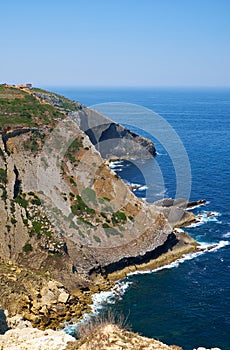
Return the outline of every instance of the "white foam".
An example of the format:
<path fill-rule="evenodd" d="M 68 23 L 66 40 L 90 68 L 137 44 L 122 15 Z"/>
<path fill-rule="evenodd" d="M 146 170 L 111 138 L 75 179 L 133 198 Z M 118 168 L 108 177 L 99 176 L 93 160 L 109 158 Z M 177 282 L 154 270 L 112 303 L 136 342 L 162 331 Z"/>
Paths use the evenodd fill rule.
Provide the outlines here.
<path fill-rule="evenodd" d="M 230 238 L 230 232 L 228 232 L 222 235 L 224 236 L 222 237 L 226 238 Z"/>
<path fill-rule="evenodd" d="M 114 304 L 118 300 L 122 298 L 126 291 L 132 283 L 132 282 L 126 280 L 124 281 L 118 281 L 116 285 L 112 289 L 108 291 L 103 291 L 95 294 L 91 297 L 93 302 L 91 305 L 92 312 L 84 314 L 82 319 L 78 323 L 70 324 L 66 323 L 66 327 L 63 329 L 65 333 L 69 334 L 73 334 L 77 331 L 78 325 L 86 323 L 90 320 L 89 319 L 96 316 L 106 304 Z M 214 252 L 230 244 L 228 241 L 221 240 L 219 243 L 200 243 L 202 250 L 194 253 L 187 254 L 183 256 L 175 261 L 167 265 L 157 268 L 153 270 L 137 271 L 130 273 L 127 276 L 142 274 L 149 274 L 157 272 L 161 270 L 166 269 L 177 268 L 181 264 L 186 261 L 191 260 L 203 254 L 207 253 Z"/>
<path fill-rule="evenodd" d="M 211 203 L 208 201 L 204 202 L 206 203 L 202 203 L 197 205 L 191 206 L 193 207 L 186 208 L 187 211 L 192 210 L 198 208 L 202 206 L 206 206 L 206 205 Z"/>
<path fill-rule="evenodd" d="M 209 250 L 209 252 L 213 252 L 218 250 L 224 247 L 229 245 L 230 243 L 229 241 L 227 241 L 221 240 L 216 246 Z"/>
<path fill-rule="evenodd" d="M 134 187 L 132 190 L 133 192 L 138 191 L 143 191 L 148 189 L 148 186 L 144 185 L 135 185 L 131 184 L 132 187 Z"/>
<path fill-rule="evenodd" d="M 199 221 L 190 225 L 189 224 L 189 228 L 192 228 L 197 227 L 209 222 L 215 222 L 221 224 L 221 221 L 216 218 L 219 216 L 221 216 L 221 214 L 217 212 L 213 212 L 203 211 L 203 212 L 197 215 L 196 214 L 196 219 Z"/>
<path fill-rule="evenodd" d="M 179 233 L 184 233 L 185 231 L 183 229 L 179 228 L 176 228 L 173 230 Z"/>
<path fill-rule="evenodd" d="M 116 172 L 121 172 L 122 170 L 122 168 L 114 168 L 113 170 Z"/>
<path fill-rule="evenodd" d="M 131 283 L 132 282 L 124 281 L 118 281 L 114 287 L 112 289 L 108 291 L 104 291 L 97 293 L 96 293 L 92 296 L 92 300 L 93 302 L 91 306 L 92 312 L 97 314 L 99 310 L 102 309 L 105 304 L 114 304 L 116 301 L 121 299 L 124 294 Z"/>
<path fill-rule="evenodd" d="M 166 153 L 162 153 L 156 152 L 157 156 L 164 156 L 168 154 Z"/>
<path fill-rule="evenodd" d="M 203 242 L 199 244 L 202 250 L 197 252 L 184 255 L 182 257 L 171 263 L 158 268 L 152 270 L 138 271 L 132 272 L 128 274 L 128 276 L 142 274 L 148 274 L 156 272 L 165 269 L 177 268 L 180 264 L 186 261 L 191 260 L 201 255 L 206 254 L 204 253 L 214 252 L 230 244 L 230 242 L 221 240 L 219 243 L 207 243 Z"/>
<path fill-rule="evenodd" d="M 110 162 L 110 166 L 112 164 L 116 165 L 123 164 L 123 160 L 118 161 L 120 160 L 116 161 Z"/>
<path fill-rule="evenodd" d="M 148 187 L 149 186 L 138 183 L 131 183 L 127 181 L 125 181 L 126 184 L 130 187 L 131 187 L 133 192 L 138 191 L 143 191 L 148 189 Z"/>
<path fill-rule="evenodd" d="M 123 161 L 113 161 L 115 162 L 110 162 L 109 165 L 110 168 L 117 171 L 121 171 L 124 166 Z"/>
<path fill-rule="evenodd" d="M 77 323 L 73 324 L 70 324 L 66 323 L 66 327 L 64 329 L 65 333 L 70 334 L 74 334 L 76 331 L 79 325 L 86 323 L 90 320 L 89 319 L 96 316 L 106 304 L 115 304 L 117 300 L 120 300 L 126 291 L 132 283 L 128 281 L 118 281 L 114 287 L 111 290 L 107 291 L 102 291 L 98 293 L 93 294 L 92 297 L 92 303 L 90 306 L 92 311 L 89 313 L 84 314 L 82 319 Z"/>

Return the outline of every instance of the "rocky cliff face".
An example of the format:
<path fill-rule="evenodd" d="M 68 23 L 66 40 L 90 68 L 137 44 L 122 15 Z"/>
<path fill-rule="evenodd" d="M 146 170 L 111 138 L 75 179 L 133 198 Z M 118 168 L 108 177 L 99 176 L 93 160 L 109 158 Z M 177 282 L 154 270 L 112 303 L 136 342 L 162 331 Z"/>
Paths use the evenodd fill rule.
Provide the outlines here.
<path fill-rule="evenodd" d="M 181 220 L 187 222 L 194 219 L 194 215 L 174 207 L 173 222 L 168 222 L 165 212 L 160 205 L 149 204 L 137 199 L 119 177 L 107 166 L 99 152 L 95 147 L 102 138 L 106 139 L 113 134 L 121 141 L 127 137 L 137 140 L 136 145 L 141 145 L 140 150 L 147 149 L 146 154 L 155 152 L 154 146 L 146 140 L 137 136 L 111 121 L 102 127 L 89 126 L 91 112 L 80 105 L 53 94 L 39 91 L 21 90 L 14 87 L 0 86 L 0 125 L 1 131 L 0 152 L 0 256 L 4 265 L 7 260 L 38 275 L 41 286 L 40 291 L 30 293 L 26 302 L 19 304 L 25 306 L 24 310 L 15 308 L 12 313 L 22 312 L 28 318 L 27 307 L 35 315 L 33 321 L 42 324 L 50 324 L 54 318 L 52 308 L 45 313 L 41 302 L 37 312 L 34 303 L 41 301 L 42 289 L 46 280 L 45 276 L 60 283 L 66 294 L 77 289 L 85 290 L 92 287 L 92 279 L 101 274 L 105 277 L 110 273 L 134 264 L 139 264 L 156 258 L 176 246 L 182 240 L 172 232 L 172 228 Z M 119 142 L 116 153 L 100 150 L 105 157 L 123 157 L 125 153 L 124 145 Z M 4 308 L 7 304 L 8 283 L 3 284 L 0 294 Z M 22 279 L 16 276 L 16 280 L 23 297 L 28 293 Z M 195 249 L 196 244 L 190 242 L 186 247 L 186 251 Z M 131 155 L 140 155 L 137 146 L 137 151 L 133 148 Z M 41 323 L 42 315 L 47 317 L 46 321 Z M 67 314 L 63 305 L 60 313 Z M 12 284 L 12 291 L 17 287 Z M 117 148 L 114 144 L 111 151 Z M 97 114 L 95 118 L 103 118 Z"/>
<path fill-rule="evenodd" d="M 91 142 L 100 153 L 104 159 L 118 159 L 143 158 L 148 158 L 156 155 L 156 150 L 154 145 L 151 141 L 144 137 L 140 136 L 124 127 L 114 122 L 95 110 L 88 108 L 77 102 L 71 101 L 68 100 L 59 95 L 40 90 L 34 89 L 33 92 L 41 101 L 45 101 L 56 107 L 59 110 L 63 112 L 71 118 L 88 136 Z"/>

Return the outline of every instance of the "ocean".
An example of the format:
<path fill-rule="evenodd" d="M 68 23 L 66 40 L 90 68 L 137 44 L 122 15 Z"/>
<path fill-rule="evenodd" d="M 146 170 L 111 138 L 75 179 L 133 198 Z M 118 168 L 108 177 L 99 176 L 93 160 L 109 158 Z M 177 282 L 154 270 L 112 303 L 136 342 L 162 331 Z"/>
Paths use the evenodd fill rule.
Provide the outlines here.
<path fill-rule="evenodd" d="M 95 297 L 95 306 L 97 310 L 110 310 L 117 314 L 123 314 L 132 330 L 146 336 L 158 339 L 166 343 L 182 346 L 184 350 L 191 350 L 199 346 L 218 347 L 224 350 L 230 350 L 230 282 L 229 278 L 230 266 L 230 221 L 229 206 L 230 170 L 229 164 L 230 146 L 230 89 L 168 89 L 145 88 L 138 89 L 120 88 L 71 88 L 51 88 L 56 92 L 90 106 L 103 111 L 105 104 L 119 102 L 123 105 L 130 104 L 141 106 L 159 115 L 166 121 L 170 131 L 167 135 L 168 140 L 174 131 L 181 141 L 172 151 L 166 146 L 167 140 L 162 144 L 154 133 L 154 124 L 151 118 L 151 112 L 146 118 L 142 115 L 139 123 L 137 114 L 131 112 L 127 119 L 117 116 L 117 121 L 130 126 L 144 136 L 150 137 L 155 143 L 157 155 L 155 160 L 147 160 L 116 162 L 110 166 L 127 182 L 134 185 L 134 192 L 137 196 L 151 202 L 166 197 L 173 197 L 177 195 L 177 175 L 185 174 L 182 192 L 189 192 L 190 200 L 206 199 L 207 204 L 194 209 L 193 212 L 200 216 L 200 223 L 188 227 L 184 230 L 205 246 L 216 242 L 217 248 L 203 253 L 190 255 L 183 259 L 164 268 L 155 271 L 130 275 L 121 284 L 119 293 L 99 295 Z M 178 168 L 174 153 L 183 154 L 183 146 L 188 156 L 189 166 L 185 154 L 183 164 L 188 164 L 185 170 Z M 116 112 L 113 117 L 116 121 Z"/>

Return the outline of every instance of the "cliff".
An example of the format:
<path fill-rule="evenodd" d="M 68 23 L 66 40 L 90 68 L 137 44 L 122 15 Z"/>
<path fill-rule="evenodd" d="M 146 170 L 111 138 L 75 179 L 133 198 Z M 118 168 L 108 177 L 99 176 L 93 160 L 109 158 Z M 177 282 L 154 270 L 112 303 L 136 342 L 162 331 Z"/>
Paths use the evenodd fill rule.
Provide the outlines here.
<path fill-rule="evenodd" d="M 95 110 L 86 107 L 78 102 L 68 100 L 62 96 L 39 89 L 33 89 L 33 94 L 41 100 L 50 104 L 70 117 L 88 136 L 91 142 L 100 153 L 104 159 L 119 159 L 142 158 L 148 158 L 156 155 L 156 150 L 153 142 L 146 138 L 138 135 L 123 126 L 116 123 Z"/>
<path fill-rule="evenodd" d="M 53 330 L 42 331 L 32 328 L 29 324 L 26 328 L 14 329 L 10 330 L 2 336 L 0 334 L 0 345 L 2 350 L 14 350 L 20 347 L 20 350 L 26 350 L 30 349 L 37 350 L 57 350 L 55 349 L 64 350 L 107 350 L 127 349 L 134 350 L 138 349 L 155 350 L 182 350 L 180 347 L 167 345 L 155 340 L 146 338 L 134 333 L 122 329 L 112 324 L 106 324 L 97 327 L 81 340 L 77 341 L 72 337 L 60 331 L 51 331 Z"/>
<path fill-rule="evenodd" d="M 111 274 L 154 261 L 175 249 L 176 253 L 170 257 L 174 260 L 178 255 L 196 249 L 197 243 L 184 234 L 173 233 L 173 226 L 194 220 L 194 215 L 185 211 L 176 205 L 172 205 L 173 221 L 168 221 L 164 208 L 158 204 L 149 204 L 136 198 L 127 186 L 106 164 L 103 158 L 125 157 L 125 139 L 132 140 L 133 147 L 129 148 L 129 156 L 146 156 L 150 153 L 155 155 L 155 148 L 151 142 L 136 135 L 95 112 L 55 94 L 37 90 L 18 89 L 14 87 L 2 85 L 0 89 L 0 126 L 1 130 L 0 151 L 0 232 L 1 282 L 0 298 L 3 310 L 7 308 L 10 315 L 21 314 L 39 328 L 57 327 L 57 323 L 64 319 L 70 319 L 74 314 L 80 316 L 90 302 L 90 294 L 101 289 L 108 289 L 111 285 L 108 278 Z M 112 145 L 110 149 L 96 148 L 103 140 L 111 138 Z M 17 293 L 18 303 L 12 303 Z M 114 145 L 113 140 L 120 141 Z"/>

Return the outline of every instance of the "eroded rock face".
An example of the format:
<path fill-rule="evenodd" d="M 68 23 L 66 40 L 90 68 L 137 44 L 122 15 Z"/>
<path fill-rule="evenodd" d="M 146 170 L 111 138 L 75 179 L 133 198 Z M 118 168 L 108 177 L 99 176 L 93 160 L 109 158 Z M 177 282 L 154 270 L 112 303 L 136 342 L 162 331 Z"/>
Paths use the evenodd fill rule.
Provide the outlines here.
<path fill-rule="evenodd" d="M 142 255 L 146 252 L 154 249 L 165 242 L 171 229 L 157 207 L 151 206 L 137 199 L 129 189 L 104 162 L 100 155 L 85 134 L 68 118 L 63 122 L 58 119 L 57 124 L 37 126 L 36 132 L 27 128 L 24 133 L 19 127 L 8 129 L 1 150 L 1 158 L 5 179 L 1 186 L 3 194 L 0 202 L 2 232 L 0 232 L 1 238 L 0 255 L 13 261 L 37 269 L 49 268 L 55 270 L 56 261 L 64 260 L 65 270 L 85 274 L 94 268 L 110 264 L 125 257 L 131 257 L 137 254 Z M 67 145 L 64 150 L 60 149 L 60 145 Z"/>
<path fill-rule="evenodd" d="M 137 139 L 140 146 L 153 156 L 154 152 L 153 145 L 108 120 L 98 130 L 98 125 L 89 125 L 94 120 L 89 118 L 90 111 L 78 104 L 73 107 L 69 101 L 63 101 L 61 97 L 55 96 L 47 101 L 43 95 L 34 97 L 33 92 L 23 92 L 13 87 L 6 90 L 6 96 L 10 96 L 9 104 L 17 102 L 16 98 L 24 101 L 24 108 L 28 109 L 29 117 L 20 112 L 20 102 L 18 118 L 13 125 L 11 121 L 14 116 L 4 110 L 7 120 L 1 130 L 0 151 L 0 256 L 3 260 L 1 266 L 4 277 L 1 281 L 0 296 L 4 302 L 4 309 L 9 303 L 11 316 L 21 312 L 25 318 L 42 328 L 60 321 L 76 314 L 80 315 L 91 298 L 84 302 L 74 299 L 72 292 L 76 289 L 87 291 L 92 287 L 91 279 L 98 274 L 106 276 L 120 264 L 122 268 L 134 263 L 140 263 L 149 254 L 161 253 L 161 248 L 171 250 L 178 239 L 172 236 L 173 226 L 193 220 L 193 215 L 175 206 L 168 208 L 153 204 L 149 204 L 136 198 L 129 188 L 107 165 L 95 147 L 101 139 L 110 137 L 111 132 L 116 133 L 116 139 Z M 87 135 L 88 125 L 94 134 Z M 173 213 L 173 220 L 169 221 L 167 216 Z M 73 112 L 79 123 L 73 122 Z M 78 127 L 84 122 L 86 123 L 82 130 Z M 71 118 L 64 114 L 67 110 Z M 94 118 L 103 118 L 97 114 Z M 125 142 L 121 148 L 125 151 Z M 96 138 L 93 143 L 90 137 Z M 0 92 L 4 95 L 4 87 Z"/>
<path fill-rule="evenodd" d="M 104 159 L 119 159 L 142 158 L 149 158 L 156 155 L 156 150 L 153 142 L 144 137 L 140 136 L 126 128 L 114 122 L 100 113 L 84 106 L 78 102 L 73 102 L 55 94 L 43 91 L 34 91 L 34 93 L 41 101 L 45 101 L 53 105 L 60 110 L 64 111 L 86 134 L 89 138 L 91 142 L 96 148 Z"/>
<path fill-rule="evenodd" d="M 61 283 L 50 278 L 49 273 L 41 274 L 37 272 L 33 272 L 28 269 L 18 267 L 12 264 L 7 264 L 2 262 L 0 264 L 1 286 L 0 293 L 1 307 L 5 310 L 0 312 L 0 330 L 2 334 L 9 328 L 19 327 L 20 323 L 25 327 L 25 322 L 30 321 L 32 325 L 40 329 L 44 329 L 48 327 L 55 329 L 59 328 L 60 324 L 75 317 L 80 317 L 82 313 L 90 309 L 88 305 L 91 303 L 91 294 L 90 290 L 91 286 L 90 282 L 80 279 L 78 275 L 71 276 L 73 281 L 74 289 L 70 291 Z M 94 292 L 98 292 L 100 287 L 95 285 L 91 287 Z M 110 288 L 110 284 L 104 280 L 104 288 Z M 101 282 L 102 289 L 103 282 Z"/>

